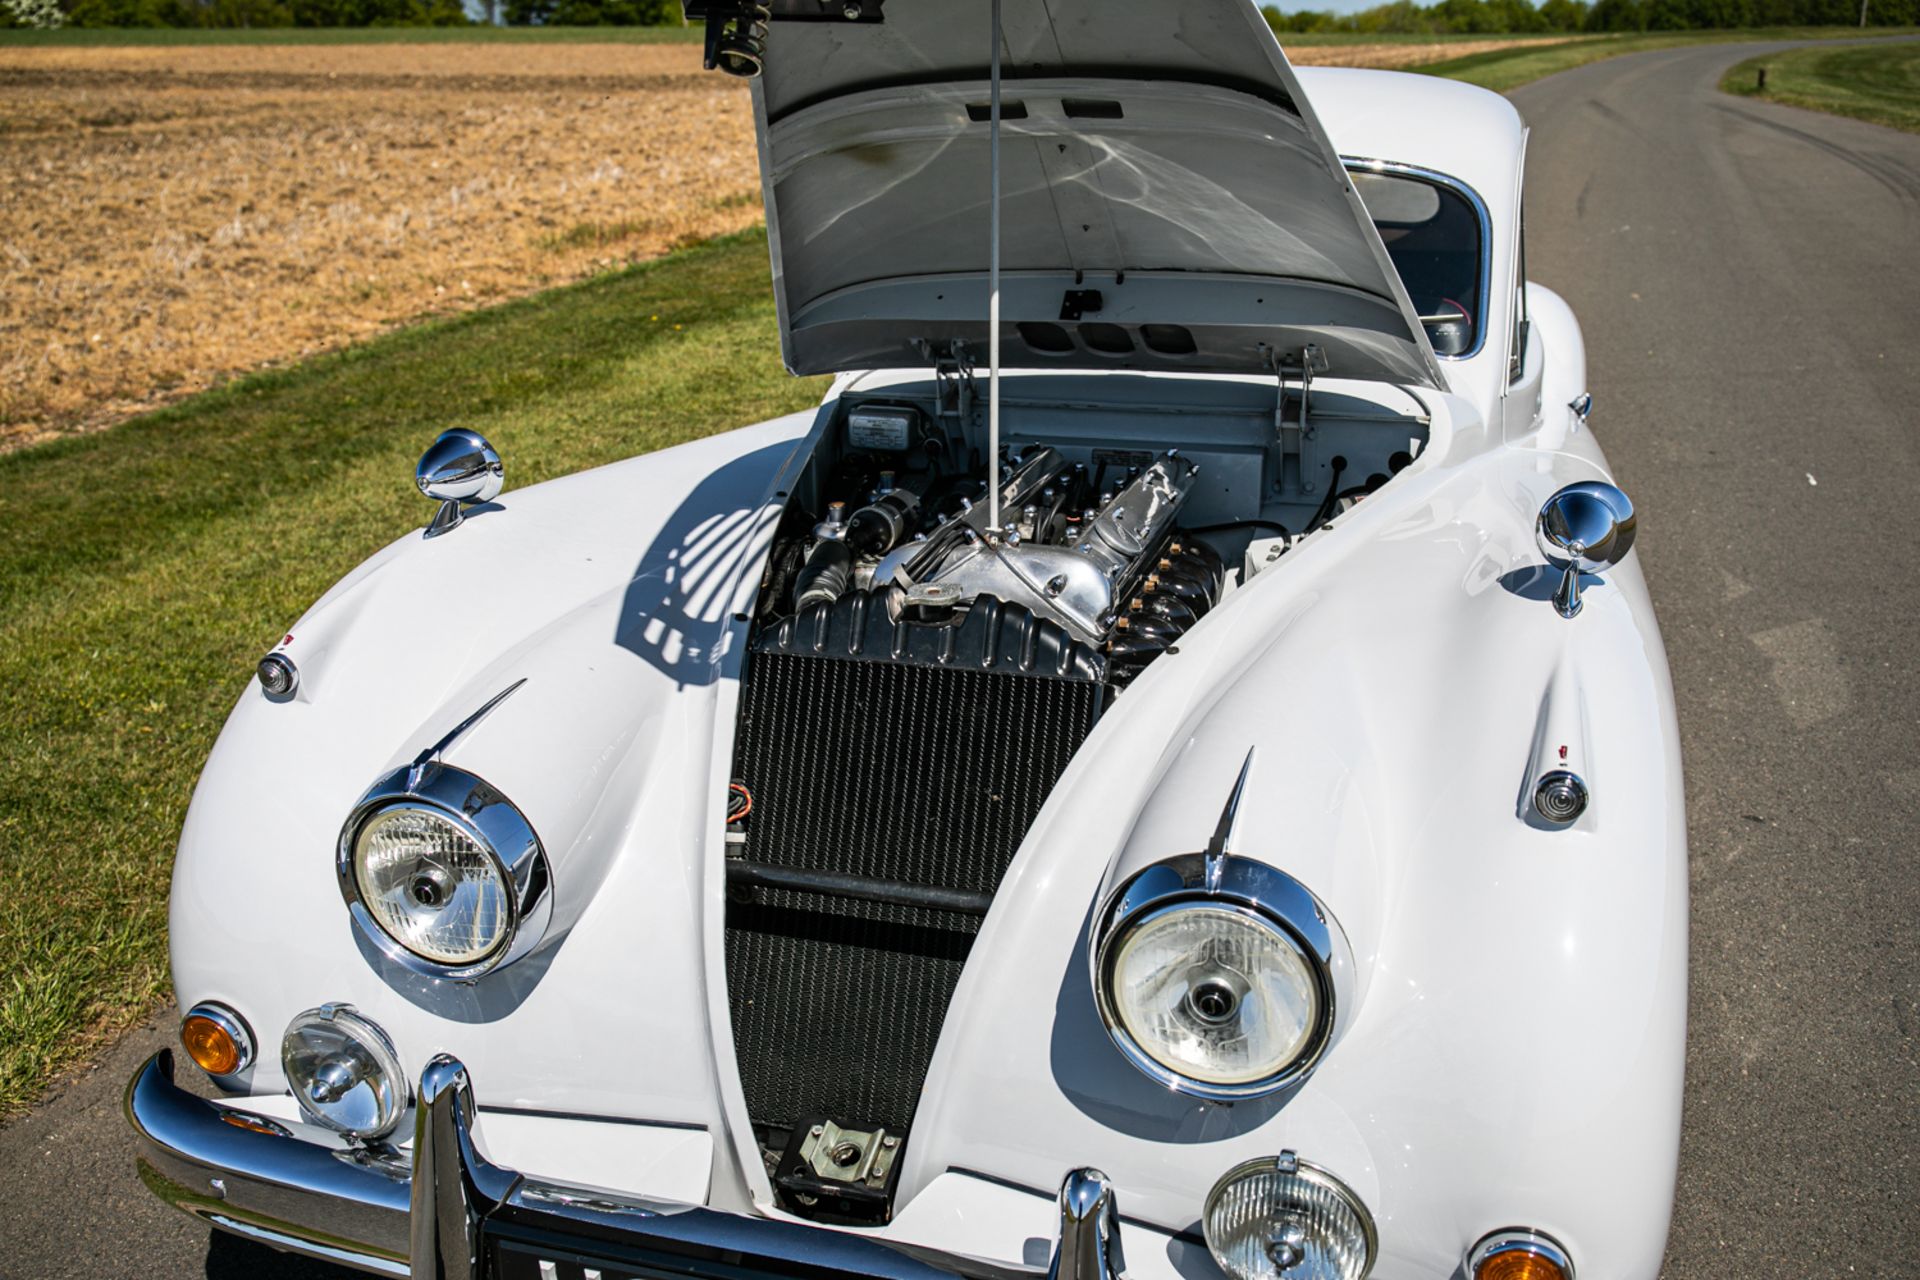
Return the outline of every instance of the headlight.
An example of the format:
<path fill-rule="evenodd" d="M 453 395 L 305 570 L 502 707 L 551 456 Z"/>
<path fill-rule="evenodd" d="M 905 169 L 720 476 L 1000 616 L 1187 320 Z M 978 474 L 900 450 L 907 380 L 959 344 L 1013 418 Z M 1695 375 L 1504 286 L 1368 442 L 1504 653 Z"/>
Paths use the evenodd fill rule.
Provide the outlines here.
<path fill-rule="evenodd" d="M 340 886 L 356 922 L 383 952 L 409 969 L 439 977 L 472 979 L 527 951 L 537 940 L 550 905 L 544 854 L 527 820 L 499 793 L 474 775 L 438 763 L 388 774 L 364 797 L 341 833 L 339 855 Z"/>
<path fill-rule="evenodd" d="M 1280 1157 L 1252 1160 L 1229 1171 L 1213 1188 L 1204 1207 L 1203 1232 L 1213 1258 L 1232 1280 L 1360 1280 L 1369 1273 L 1378 1245 L 1372 1216 L 1351 1189 L 1327 1171 L 1284 1152 Z"/>
<path fill-rule="evenodd" d="M 1315 1066 L 1334 1037 L 1338 985 L 1352 969 L 1345 942 L 1330 914 L 1299 882 L 1266 864 L 1222 854 L 1210 871 L 1204 855 L 1188 855 L 1151 866 L 1121 886 L 1096 920 L 1094 983 L 1103 1020 L 1123 1053 L 1151 1078 L 1183 1092 L 1223 1101 L 1262 1096 L 1296 1082 Z"/>
<path fill-rule="evenodd" d="M 289 1025 L 282 1043 L 282 1065 L 289 1085 L 303 1113 L 314 1122 L 355 1137 L 374 1138 L 392 1131 L 409 1099 L 408 1085 L 394 1049 L 382 1030 L 346 1005 L 327 1005 L 298 1014 Z"/>
<path fill-rule="evenodd" d="M 512 906 L 504 869 L 484 841 L 448 816 L 432 809 L 400 803 L 375 813 L 362 824 L 354 843 L 354 872 L 360 897 L 377 924 L 411 952 L 442 965 L 469 965 L 484 960 L 499 948 L 510 932 Z"/>
<path fill-rule="evenodd" d="M 1299 1056 L 1318 1021 L 1319 994 L 1309 962 L 1289 936 L 1262 918 L 1243 911 L 1200 904 L 1171 907 L 1135 924 L 1117 941 L 1110 980 L 1115 1013 L 1126 1034 L 1156 1062 L 1184 1076 L 1214 1084 L 1242 1084 L 1266 1078 Z"/>

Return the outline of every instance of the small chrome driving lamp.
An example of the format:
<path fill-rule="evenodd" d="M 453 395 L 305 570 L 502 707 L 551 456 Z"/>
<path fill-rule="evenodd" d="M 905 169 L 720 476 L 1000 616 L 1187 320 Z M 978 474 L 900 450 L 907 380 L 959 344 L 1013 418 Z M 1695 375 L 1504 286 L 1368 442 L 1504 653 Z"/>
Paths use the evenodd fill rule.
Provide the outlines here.
<path fill-rule="evenodd" d="M 422 494 L 442 504 L 423 534 L 430 539 L 457 527 L 463 520 L 466 506 L 490 501 L 499 494 L 505 481 L 502 459 L 485 438 L 470 430 L 456 427 L 443 432 L 423 454 L 416 468 L 416 484 Z"/>
<path fill-rule="evenodd" d="M 1553 597 L 1555 607 L 1564 618 L 1572 619 L 1581 611 L 1580 574 L 1596 574 L 1623 561 L 1634 543 L 1636 519 L 1632 503 L 1620 488 L 1601 482 L 1588 481 L 1571 484 L 1554 493 L 1543 506 L 1536 522 L 1536 544 L 1551 566 L 1562 570 L 1563 578 Z"/>

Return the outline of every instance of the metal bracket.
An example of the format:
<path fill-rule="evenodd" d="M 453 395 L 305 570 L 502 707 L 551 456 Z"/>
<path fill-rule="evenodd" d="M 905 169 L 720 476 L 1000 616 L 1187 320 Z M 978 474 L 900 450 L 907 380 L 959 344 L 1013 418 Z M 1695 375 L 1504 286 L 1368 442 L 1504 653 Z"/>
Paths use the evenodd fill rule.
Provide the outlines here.
<path fill-rule="evenodd" d="M 955 339 L 945 345 L 937 345 L 924 338 L 914 339 L 914 345 L 924 359 L 932 365 L 936 384 L 937 417 L 955 419 L 963 432 L 971 413 L 972 405 L 977 396 L 974 378 L 974 365 L 963 340 Z"/>
<path fill-rule="evenodd" d="M 424 537 L 431 538 L 447 532 L 458 526 L 464 519 L 463 503 L 456 499 L 444 500 L 424 532 Z"/>
<path fill-rule="evenodd" d="M 1276 398 L 1274 408 L 1274 426 L 1277 449 L 1275 489 L 1286 493 L 1286 458 L 1291 455 L 1298 458 L 1299 494 L 1311 494 L 1315 486 L 1306 478 L 1312 468 L 1307 446 L 1315 437 L 1310 421 L 1311 386 L 1315 372 L 1325 372 L 1328 366 L 1324 352 L 1317 345 L 1307 344 L 1300 349 L 1297 360 L 1299 410 L 1295 421 L 1287 421 L 1288 374 L 1297 371 L 1278 348 L 1266 347 L 1268 362 L 1276 377 Z"/>

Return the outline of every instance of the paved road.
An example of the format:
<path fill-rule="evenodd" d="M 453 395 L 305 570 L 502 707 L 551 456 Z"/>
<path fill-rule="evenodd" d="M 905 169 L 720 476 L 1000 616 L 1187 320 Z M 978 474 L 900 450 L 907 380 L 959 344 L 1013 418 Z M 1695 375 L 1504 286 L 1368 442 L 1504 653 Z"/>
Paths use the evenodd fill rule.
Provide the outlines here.
<path fill-rule="evenodd" d="M 1693 992 L 1685 1146 L 1667 1274 L 1680 1278 L 1750 1275 L 1910 1275 L 1920 1268 L 1920 868 L 1920 764 L 1912 750 L 1920 725 L 1910 673 L 1920 660 L 1915 614 L 1920 376 L 1920 137 L 1716 94 L 1719 72 L 1757 49 L 1742 45 L 1637 55 L 1566 73 L 1515 94 L 1534 129 L 1528 193 L 1531 274 L 1569 297 L 1588 330 L 1597 428 L 1643 516 L 1642 547 L 1672 659 L 1686 749 L 1694 874 Z M 346 1275 L 208 1235 L 154 1202 L 136 1185 L 118 1112 L 119 1089 L 141 1056 L 166 1040 L 171 1018 L 145 1027 L 42 1112 L 0 1133 L 0 1275 L 41 1278 L 151 1275 L 343 1280 Z"/>
<path fill-rule="evenodd" d="M 1756 48 L 1724 45 L 1618 58 L 1535 83 L 1513 95 L 1533 128 L 1527 186 L 1529 274 L 1568 297 L 1588 336 L 1596 430 L 1642 516 L 1641 548 L 1672 665 L 1687 772 L 1693 898 L 1692 987 L 1683 1161 L 1667 1271 L 1669 1277 L 1920 1275 L 1920 890 L 1920 701 L 1913 682 L 1920 651 L 1914 608 L 1920 407 L 1920 136 L 1716 93 L 1720 73 Z"/>

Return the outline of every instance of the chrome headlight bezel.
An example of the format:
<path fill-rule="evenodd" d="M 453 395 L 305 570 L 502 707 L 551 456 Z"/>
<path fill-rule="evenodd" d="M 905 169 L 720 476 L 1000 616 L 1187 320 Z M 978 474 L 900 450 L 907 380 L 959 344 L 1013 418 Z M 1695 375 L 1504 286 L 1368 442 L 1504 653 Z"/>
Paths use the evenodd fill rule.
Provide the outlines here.
<path fill-rule="evenodd" d="M 358 933 L 387 959 L 413 973 L 432 978 L 471 981 L 523 957 L 541 942 L 552 913 L 551 877 L 544 848 L 528 820 L 503 794 L 473 773 L 435 761 L 397 768 L 377 781 L 359 801 L 341 829 L 335 856 L 338 885 Z M 507 923 L 502 941 L 482 959 L 462 964 L 443 963 L 409 949 L 378 922 L 361 894 L 354 848 L 362 829 L 375 817 L 404 807 L 423 810 L 459 829 L 491 857 L 506 889 Z"/>
<path fill-rule="evenodd" d="M 1145 1076 L 1174 1091 L 1212 1101 L 1235 1102 L 1267 1096 L 1301 1082 L 1315 1069 L 1333 1043 L 1347 1007 L 1353 964 L 1348 942 L 1331 913 L 1313 893 L 1293 877 L 1265 863 L 1231 854 L 1213 856 L 1198 853 L 1177 856 L 1148 866 L 1118 886 L 1095 915 L 1090 950 L 1093 990 L 1100 1017 L 1119 1051 Z M 1112 978 L 1121 943 L 1134 927 L 1190 907 L 1210 907 L 1238 912 L 1273 928 L 1299 952 L 1314 980 L 1317 995 L 1315 1021 L 1300 1052 L 1269 1075 L 1248 1082 L 1220 1083 L 1195 1079 L 1164 1065 L 1131 1036 L 1113 1003 Z"/>

